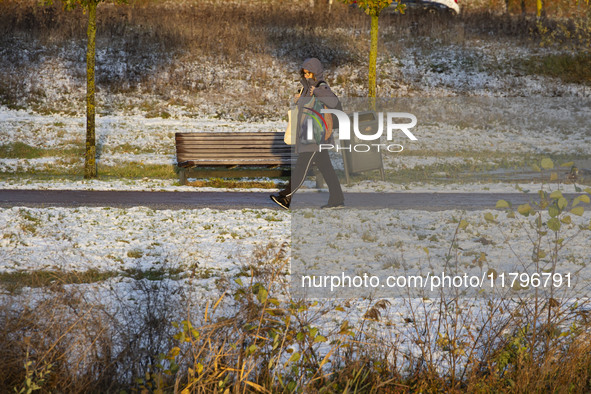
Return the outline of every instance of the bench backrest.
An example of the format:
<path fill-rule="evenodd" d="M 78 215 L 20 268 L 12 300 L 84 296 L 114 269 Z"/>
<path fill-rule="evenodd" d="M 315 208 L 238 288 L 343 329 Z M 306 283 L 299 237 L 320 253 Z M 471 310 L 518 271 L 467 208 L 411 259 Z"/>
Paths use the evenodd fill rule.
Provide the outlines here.
<path fill-rule="evenodd" d="M 211 165 L 257 165 L 266 166 L 275 165 L 288 166 L 292 164 L 291 147 L 284 143 L 282 133 L 268 132 L 193 132 L 189 133 L 175 133 L 177 161 L 180 167 L 188 166 Z"/>

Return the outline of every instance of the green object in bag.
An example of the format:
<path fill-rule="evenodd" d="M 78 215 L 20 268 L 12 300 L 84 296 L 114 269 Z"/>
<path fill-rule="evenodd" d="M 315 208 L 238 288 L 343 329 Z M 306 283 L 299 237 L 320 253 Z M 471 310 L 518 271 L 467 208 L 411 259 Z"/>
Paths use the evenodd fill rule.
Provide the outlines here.
<path fill-rule="evenodd" d="M 303 112 L 305 115 L 302 120 L 301 127 L 301 144 L 310 144 L 314 143 L 319 144 L 327 139 L 327 135 L 330 135 L 332 124 L 332 118 L 330 124 L 330 128 L 324 117 L 319 111 L 325 107 L 319 100 L 313 99 L 307 106 L 303 107 Z M 312 130 L 310 134 L 310 126 Z"/>

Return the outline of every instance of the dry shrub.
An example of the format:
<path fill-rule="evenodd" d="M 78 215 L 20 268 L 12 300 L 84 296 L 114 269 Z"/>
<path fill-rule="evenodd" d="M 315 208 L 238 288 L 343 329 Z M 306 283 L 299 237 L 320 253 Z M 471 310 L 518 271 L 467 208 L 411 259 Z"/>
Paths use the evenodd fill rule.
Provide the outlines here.
<path fill-rule="evenodd" d="M 156 355 L 168 348 L 172 330 L 169 322 L 178 317 L 176 306 L 183 295 L 161 275 L 155 279 L 150 277 L 154 273 L 135 270 L 128 280 L 111 282 L 111 286 L 88 287 L 83 280 L 72 280 L 71 275 L 67 277 L 74 285 L 64 282 L 59 277 L 49 286 L 44 279 L 38 284 L 27 282 L 31 287 L 14 294 L 4 293 L 0 310 L 0 387 L 8 391 L 39 388 L 46 392 L 66 393 L 113 392 L 136 387 L 136 380 L 154 367 Z"/>
<path fill-rule="evenodd" d="M 93 387 L 101 387 L 109 388 L 112 374 L 110 328 L 101 317 L 101 312 L 85 302 L 81 292 L 55 285 L 41 293 L 30 291 L 36 296 L 31 299 L 20 298 L 20 302 L 5 302 L 0 310 L 0 350 L 1 354 L 0 359 L 0 386 L 6 388 L 26 388 L 28 378 L 35 382 L 45 390 L 65 392 L 82 392 Z"/>

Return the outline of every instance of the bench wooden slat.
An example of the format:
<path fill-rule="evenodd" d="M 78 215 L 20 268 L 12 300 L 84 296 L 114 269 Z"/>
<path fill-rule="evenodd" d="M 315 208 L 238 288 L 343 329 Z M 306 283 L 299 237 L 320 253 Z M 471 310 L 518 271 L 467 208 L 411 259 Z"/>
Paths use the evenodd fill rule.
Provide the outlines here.
<path fill-rule="evenodd" d="M 238 159 L 240 160 L 234 159 L 221 160 L 217 159 L 214 160 L 210 159 L 204 159 L 200 160 L 190 160 L 183 162 L 179 163 L 179 167 L 196 166 L 231 166 L 238 165 L 261 166 L 289 166 L 294 163 L 290 161 L 280 160 L 272 161 L 274 160 Z"/>
<path fill-rule="evenodd" d="M 278 156 L 286 156 L 292 151 L 288 150 L 270 149 L 265 150 L 249 149 L 216 149 L 205 147 L 206 148 L 194 149 L 179 149 L 176 154 L 189 155 L 195 155 L 199 156 L 205 154 L 227 153 L 236 155 L 237 156 L 253 154 L 265 155 Z"/>
<path fill-rule="evenodd" d="M 257 139 L 271 138 L 272 139 L 278 138 L 283 136 L 283 133 L 278 132 L 276 133 L 217 133 L 185 133 L 188 135 L 178 135 L 177 138 L 190 140 L 191 139 L 216 138 L 246 139 L 250 138 Z M 181 132 L 176 134 L 182 134 Z"/>
<path fill-rule="evenodd" d="M 262 163 L 267 163 L 274 164 L 277 162 L 290 162 L 289 158 L 284 158 L 277 156 L 271 156 L 263 157 L 256 155 L 246 156 L 242 156 L 239 158 L 233 155 L 210 155 L 208 156 L 202 156 L 198 158 L 195 157 L 189 158 L 185 160 L 181 159 L 181 161 L 193 161 L 197 162 L 201 160 L 205 160 L 212 161 L 218 160 L 228 162 L 233 160 L 237 162 L 243 160 L 252 161 L 256 161 Z"/>
<path fill-rule="evenodd" d="M 180 144 L 178 148 L 188 150 L 193 149 L 197 149 L 207 147 L 213 147 L 216 149 L 254 149 L 262 151 L 272 149 L 287 150 L 292 149 L 286 145 L 282 146 L 277 144 L 266 144 L 262 145 L 246 144 L 227 144 L 221 145 L 214 142 L 207 142 L 200 144 Z"/>
<path fill-rule="evenodd" d="M 247 143 L 243 142 L 223 143 L 219 143 L 215 141 L 203 141 L 205 142 L 200 142 L 184 143 L 180 145 L 183 149 L 201 148 L 205 146 L 219 148 L 223 148 L 227 147 L 237 149 L 235 148 L 248 149 L 258 149 L 262 150 L 269 149 L 291 149 L 288 145 L 283 146 L 267 141 L 259 143 Z"/>
<path fill-rule="evenodd" d="M 244 150 L 210 149 L 204 149 L 202 150 L 191 150 L 187 151 L 183 150 L 179 150 L 176 155 L 183 155 L 181 156 L 189 155 L 193 155 L 199 157 L 205 155 L 214 156 L 218 154 L 226 154 L 233 155 L 236 157 L 249 156 L 256 155 L 260 156 L 279 157 L 289 156 L 289 151 L 274 151 L 268 150 L 264 151 L 252 150 Z"/>
<path fill-rule="evenodd" d="M 242 136 L 270 137 L 274 137 L 283 133 L 278 132 L 177 132 L 176 135 L 177 138 L 199 138 L 204 136 L 208 137 L 215 136 L 231 136 L 234 138 Z"/>
<path fill-rule="evenodd" d="M 192 145 L 204 143 L 211 143 L 223 145 L 230 145 L 234 144 L 245 145 L 249 144 L 252 145 L 265 145 L 270 144 L 272 145 L 281 143 L 284 144 L 283 139 L 284 138 L 273 140 L 269 138 L 263 139 L 246 139 L 242 140 L 228 139 L 214 139 L 210 138 L 210 139 L 181 140 L 177 141 L 177 143 Z"/>
<path fill-rule="evenodd" d="M 211 140 L 228 141 L 269 141 L 267 140 L 278 141 L 283 140 L 283 133 L 275 133 L 275 135 L 241 135 L 237 134 L 215 135 L 201 135 L 189 137 L 176 137 L 177 141 L 184 141 L 188 142 L 195 141 Z"/>
<path fill-rule="evenodd" d="M 259 151 L 252 151 L 244 150 L 240 151 L 224 150 L 216 150 L 188 151 L 179 150 L 177 153 L 177 157 L 178 161 L 182 161 L 196 159 L 204 157 L 209 157 L 213 158 L 218 157 L 230 157 L 240 158 L 257 157 L 261 159 L 288 158 L 290 157 L 289 152 Z"/>

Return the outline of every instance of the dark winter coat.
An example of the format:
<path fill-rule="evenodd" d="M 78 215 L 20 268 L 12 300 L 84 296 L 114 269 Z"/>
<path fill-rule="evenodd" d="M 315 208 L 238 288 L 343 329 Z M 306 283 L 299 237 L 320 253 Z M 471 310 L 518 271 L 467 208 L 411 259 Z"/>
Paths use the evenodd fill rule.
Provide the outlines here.
<path fill-rule="evenodd" d="M 338 98 L 332 91 L 328 85 L 324 80 L 324 70 L 320 61 L 315 58 L 307 58 L 302 65 L 301 70 L 306 69 L 314 74 L 314 79 L 306 79 L 303 74 L 300 81 L 303 87 L 300 98 L 297 102 L 299 116 L 298 119 L 298 134 L 296 138 L 296 153 L 319 151 L 319 147 L 316 143 L 302 144 L 300 136 L 303 130 L 305 133 L 305 125 L 302 131 L 302 126 L 304 122 L 305 115 L 302 109 L 309 103 L 312 96 L 324 103 L 329 108 L 336 108 L 339 102 Z M 332 144 L 334 140 L 332 135 L 326 144 Z M 310 87 L 314 86 L 314 91 L 312 95 Z"/>

